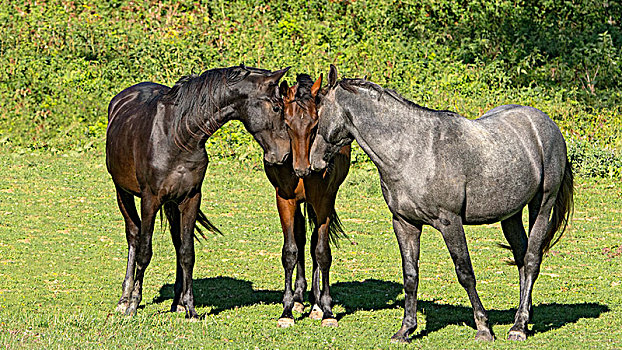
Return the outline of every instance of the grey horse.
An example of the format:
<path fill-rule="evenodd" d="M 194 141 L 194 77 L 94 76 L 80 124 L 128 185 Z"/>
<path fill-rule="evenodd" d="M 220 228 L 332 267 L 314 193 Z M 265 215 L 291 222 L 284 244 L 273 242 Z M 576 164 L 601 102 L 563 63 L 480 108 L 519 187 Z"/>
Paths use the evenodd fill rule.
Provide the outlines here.
<path fill-rule="evenodd" d="M 512 340 L 526 340 L 532 312 L 532 290 L 539 273 L 543 255 L 559 240 L 565 229 L 573 208 L 573 177 L 564 139 L 558 127 L 546 114 L 535 108 L 516 105 L 496 107 L 474 121 L 448 111 L 437 111 L 418 106 L 395 93 L 363 79 L 343 79 L 337 82 L 335 66 L 331 66 L 327 91 L 319 106 L 319 121 L 317 134 L 310 152 L 311 170 L 321 170 L 341 147 L 356 140 L 378 169 L 384 198 L 393 216 L 393 225 L 402 257 L 405 298 L 404 315 L 401 328 L 392 337 L 393 341 L 408 342 L 417 326 L 416 314 L 420 237 L 423 225 L 429 225 L 440 231 L 452 258 L 459 282 L 465 289 L 473 308 L 478 340 L 495 340 L 487 314 L 478 296 L 475 277 L 469 255 L 463 226 L 500 222 L 520 276 L 520 304 L 508 336 Z M 526 205 L 529 210 L 529 237 L 525 232 L 522 222 L 522 211 Z"/>

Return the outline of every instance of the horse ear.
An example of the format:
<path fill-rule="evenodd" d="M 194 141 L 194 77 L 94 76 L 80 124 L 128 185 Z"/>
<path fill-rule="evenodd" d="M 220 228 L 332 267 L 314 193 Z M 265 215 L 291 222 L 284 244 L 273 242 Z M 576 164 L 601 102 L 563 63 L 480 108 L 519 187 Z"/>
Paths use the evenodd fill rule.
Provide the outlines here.
<path fill-rule="evenodd" d="M 283 80 L 280 85 L 279 90 L 279 92 L 281 96 L 282 97 L 288 96 L 287 95 L 289 87 L 287 81 L 285 80 Z"/>
<path fill-rule="evenodd" d="M 336 67 L 332 64 L 330 66 L 328 81 L 330 87 L 334 87 L 336 85 L 337 77 L 337 71 Z"/>
<path fill-rule="evenodd" d="M 291 67 L 286 67 L 286 68 L 270 73 L 269 78 L 275 82 L 279 81 L 287 72 Z"/>
<path fill-rule="evenodd" d="M 320 75 L 318 79 L 316 81 L 311 88 L 311 95 L 314 97 L 316 97 L 321 87 L 323 76 L 321 72 Z"/>

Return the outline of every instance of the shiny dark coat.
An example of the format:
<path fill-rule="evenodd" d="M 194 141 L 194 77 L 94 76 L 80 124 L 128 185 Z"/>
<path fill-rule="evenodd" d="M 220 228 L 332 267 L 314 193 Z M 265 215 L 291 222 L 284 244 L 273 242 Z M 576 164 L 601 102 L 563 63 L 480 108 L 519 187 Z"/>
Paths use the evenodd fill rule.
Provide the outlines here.
<path fill-rule="evenodd" d="M 130 315 L 134 314 L 141 301 L 144 274 L 152 256 L 152 236 L 156 214 L 163 207 L 168 220 L 177 258 L 177 270 L 172 311 L 186 311 L 188 317 L 196 317 L 192 287 L 192 275 L 194 263 L 194 232 L 197 219 L 209 229 L 215 229 L 200 211 L 201 187 L 208 163 L 208 159 L 204 145 L 209 136 L 229 120 L 238 119 L 263 147 L 266 163 L 281 163 L 290 153 L 289 137 L 282 123 L 282 101 L 278 94 L 278 82 L 288 69 L 275 72 L 239 66 L 205 71 L 201 76 L 194 75 L 183 78 L 172 88 L 149 82 L 141 83 L 127 88 L 113 98 L 109 104 L 106 146 L 106 165 L 116 187 L 118 205 L 124 218 L 128 248 L 127 269 L 117 310 Z M 134 196 L 141 198 L 139 217 L 134 202 Z"/>

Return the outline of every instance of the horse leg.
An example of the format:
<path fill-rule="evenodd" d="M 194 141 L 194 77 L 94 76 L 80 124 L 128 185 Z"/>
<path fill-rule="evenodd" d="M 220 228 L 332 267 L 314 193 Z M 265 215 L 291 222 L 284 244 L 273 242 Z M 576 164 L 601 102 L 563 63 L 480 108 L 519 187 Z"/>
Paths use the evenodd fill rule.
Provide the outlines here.
<path fill-rule="evenodd" d="M 181 244 L 181 214 L 177 204 L 173 202 L 168 202 L 164 204 L 164 211 L 170 226 L 170 232 L 176 254 L 176 257 L 179 256 L 179 251 Z M 171 312 L 185 312 L 185 307 L 180 302 L 182 289 L 183 273 L 180 261 L 177 257 L 176 262 L 176 277 L 174 287 L 174 297 L 171 306 Z"/>
<path fill-rule="evenodd" d="M 119 208 L 123 216 L 125 222 L 126 238 L 128 246 L 128 252 L 126 274 L 122 284 L 122 295 L 115 310 L 118 312 L 124 313 L 129 305 L 129 300 L 132 290 L 134 282 L 134 277 L 136 258 L 136 249 L 137 239 L 139 235 L 141 222 L 136 209 L 133 195 L 126 192 L 117 186 L 117 200 Z"/>
<path fill-rule="evenodd" d="M 194 236 L 197 215 L 201 201 L 201 193 L 200 190 L 185 199 L 179 204 L 179 211 L 181 215 L 181 233 L 180 246 L 177 253 L 177 258 L 178 264 L 181 268 L 181 294 L 179 300 L 179 304 L 183 305 L 186 311 L 186 317 L 193 319 L 198 318 L 194 303 L 193 286 L 193 270 L 195 261 Z"/>
<path fill-rule="evenodd" d="M 418 280 L 419 269 L 418 264 L 420 248 L 420 237 L 422 230 L 422 224 L 412 225 L 394 214 L 393 221 L 393 227 L 399 246 L 402 259 L 403 276 L 405 295 L 405 300 L 404 315 L 401 328 L 391 338 L 391 342 L 399 342 L 406 343 L 410 341 L 409 336 L 417 329 L 417 321 L 416 316 Z"/>
<path fill-rule="evenodd" d="M 306 231 L 305 218 L 301 211 L 299 204 L 296 210 L 294 221 L 294 228 L 296 244 L 298 253 L 297 256 L 295 289 L 293 298 L 294 300 L 294 306 L 293 310 L 300 313 L 304 312 L 304 293 L 306 292 L 307 284 L 305 274 L 305 258 L 304 253 L 306 242 Z"/>
<path fill-rule="evenodd" d="M 540 203 L 535 203 L 529 205 L 530 213 L 530 231 L 524 262 L 525 278 L 524 283 L 521 287 L 520 304 L 515 316 L 515 321 L 508 334 L 508 340 L 526 340 L 528 332 L 528 324 L 531 319 L 532 311 L 532 294 L 533 286 L 539 274 L 543 253 L 543 249 L 550 220 L 549 217 L 555 203 L 555 195 L 548 193 L 544 193 L 544 195 L 536 198 L 543 198 Z M 535 215 L 531 213 L 534 209 L 538 209 Z"/>
<path fill-rule="evenodd" d="M 314 206 L 317 219 L 317 244 L 315 248 L 315 254 L 317 263 L 321 277 L 322 286 L 319 299 L 315 300 L 317 301 L 322 311 L 322 326 L 337 326 L 338 323 L 332 311 L 332 298 L 330 294 L 330 269 L 332 261 L 329 232 L 330 220 L 330 215 L 334 209 L 334 205 L 325 201 L 321 201 L 318 205 Z M 326 196 L 323 198 L 330 198 L 330 196 Z"/>
<path fill-rule="evenodd" d="M 277 190 L 277 208 L 279 212 L 280 219 L 284 236 L 284 241 L 282 251 L 282 264 L 284 269 L 285 283 L 283 301 L 283 312 L 278 321 L 278 326 L 284 328 L 288 327 L 294 324 L 294 318 L 292 312 L 294 305 L 294 294 L 292 288 L 292 281 L 293 271 L 298 259 L 298 250 L 295 237 L 295 221 L 296 213 L 299 209 L 295 199 L 286 199 L 279 196 Z"/>
<path fill-rule="evenodd" d="M 306 208 L 309 219 L 314 223 L 312 225 L 313 229 L 311 236 L 310 253 L 312 260 L 312 282 L 311 291 L 309 295 L 309 301 L 312 307 L 309 317 L 314 320 L 321 320 L 323 315 L 321 308 L 319 307 L 320 293 L 320 272 L 317 261 L 316 254 L 316 249 L 318 241 L 318 223 L 316 214 L 312 206 L 309 203 Z"/>
<path fill-rule="evenodd" d="M 142 299 L 142 290 L 145 271 L 149 264 L 152 256 L 152 237 L 154 226 L 155 217 L 160 205 L 158 200 L 152 196 L 143 194 L 141 201 L 141 227 L 136 252 L 136 269 L 133 286 L 128 307 L 125 311 L 125 315 L 134 315 Z"/>
<path fill-rule="evenodd" d="M 476 281 L 469 254 L 461 217 L 453 214 L 447 214 L 441 220 L 439 227 L 454 264 L 459 283 L 463 286 L 467 293 L 473 308 L 475 324 L 477 329 L 476 340 L 483 340 L 490 341 L 494 340 L 494 335 L 489 325 L 487 313 L 482 304 L 476 290 Z"/>
<path fill-rule="evenodd" d="M 501 221 L 501 226 L 505 237 L 509 244 L 513 254 L 513 258 L 519 273 L 519 283 L 521 294 L 524 287 L 525 278 L 524 267 L 524 259 L 527 248 L 527 236 L 522 221 L 522 210 L 506 220 Z"/>
<path fill-rule="evenodd" d="M 311 292 L 309 298 L 310 304 L 312 305 L 312 309 L 309 315 L 310 318 L 316 320 L 321 320 L 323 317 L 323 312 L 319 305 L 321 292 L 320 287 L 320 271 L 316 254 L 316 250 L 318 243 L 318 221 L 312 208 L 309 205 L 308 210 L 311 215 L 312 212 L 311 220 L 314 220 L 314 228 L 311 237 L 311 244 L 310 249 L 312 261 L 312 283 Z"/>

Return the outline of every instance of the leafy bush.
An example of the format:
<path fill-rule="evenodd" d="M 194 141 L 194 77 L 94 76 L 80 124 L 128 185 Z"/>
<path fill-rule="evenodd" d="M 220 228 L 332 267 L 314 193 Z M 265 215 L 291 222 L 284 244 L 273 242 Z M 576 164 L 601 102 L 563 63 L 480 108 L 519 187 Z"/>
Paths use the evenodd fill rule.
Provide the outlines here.
<path fill-rule="evenodd" d="M 572 2 L 521 0 L 476 1 L 398 0 L 365 1 L 333 0 L 219 0 L 207 2 L 110 0 L 99 2 L 52 0 L 44 3 L 18 0 L 0 4 L 0 106 L 0 141 L 17 146 L 77 151 L 102 147 L 105 134 L 108 101 L 124 88 L 144 80 L 171 85 L 184 74 L 243 63 L 270 69 L 293 66 L 288 80 L 303 72 L 316 76 L 334 62 L 345 77 L 365 76 L 382 85 L 396 90 L 411 100 L 431 108 L 452 109 L 472 119 L 499 104 L 516 103 L 534 106 L 547 112 L 571 138 L 619 151 L 622 147 L 621 87 L 622 6 L 618 2 L 578 0 Z M 215 157 L 259 157 L 260 149 L 238 124 L 229 124 L 210 139 L 208 150 Z"/>

